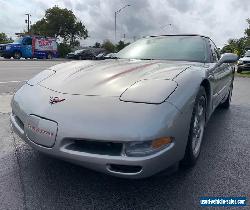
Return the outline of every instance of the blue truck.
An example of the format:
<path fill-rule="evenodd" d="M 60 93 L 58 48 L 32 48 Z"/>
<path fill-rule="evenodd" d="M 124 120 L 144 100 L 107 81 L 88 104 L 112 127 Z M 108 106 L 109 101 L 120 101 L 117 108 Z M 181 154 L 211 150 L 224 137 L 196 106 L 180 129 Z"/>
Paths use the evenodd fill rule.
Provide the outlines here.
<path fill-rule="evenodd" d="M 27 35 L 25 36 L 21 36 L 16 39 L 13 43 L 4 44 L 0 45 L 0 55 L 4 57 L 5 58 L 9 58 L 13 57 L 14 59 L 27 58 L 49 59 L 51 59 L 55 57 L 58 57 L 57 44 L 56 40 L 55 38 L 36 36 L 31 36 Z"/>

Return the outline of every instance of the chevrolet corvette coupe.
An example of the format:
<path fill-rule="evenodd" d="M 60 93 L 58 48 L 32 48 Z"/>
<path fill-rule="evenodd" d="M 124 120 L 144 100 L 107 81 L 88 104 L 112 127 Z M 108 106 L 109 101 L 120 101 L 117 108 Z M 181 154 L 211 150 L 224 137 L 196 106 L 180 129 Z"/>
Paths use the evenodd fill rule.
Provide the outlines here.
<path fill-rule="evenodd" d="M 201 149 L 203 135 L 205 126 L 214 110 L 218 106 L 229 108 L 233 88 L 234 70 L 233 63 L 237 61 L 238 57 L 231 53 L 220 55 L 215 45 L 211 39 L 205 36 L 195 35 L 164 35 L 146 37 L 131 44 L 116 54 L 116 58 L 99 61 L 74 61 L 57 65 L 43 71 L 30 80 L 15 93 L 11 102 L 12 110 L 10 118 L 13 129 L 20 137 L 32 147 L 43 153 L 95 170 L 120 177 L 135 178 L 149 177 L 180 162 L 192 167 L 198 159 Z"/>

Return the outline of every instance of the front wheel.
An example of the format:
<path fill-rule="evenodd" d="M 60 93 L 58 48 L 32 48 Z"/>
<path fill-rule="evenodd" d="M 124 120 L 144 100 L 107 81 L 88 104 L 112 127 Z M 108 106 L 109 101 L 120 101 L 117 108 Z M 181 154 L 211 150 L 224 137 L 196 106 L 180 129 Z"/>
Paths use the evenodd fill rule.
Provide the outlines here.
<path fill-rule="evenodd" d="M 242 69 L 238 67 L 237 69 L 237 73 L 242 73 Z"/>
<path fill-rule="evenodd" d="M 16 59 L 20 59 L 22 55 L 21 52 L 17 51 L 15 51 L 13 56 L 15 60 Z"/>
<path fill-rule="evenodd" d="M 48 53 L 47 58 L 48 59 L 52 59 L 53 58 L 51 53 Z"/>
<path fill-rule="evenodd" d="M 184 158 L 182 162 L 183 164 L 187 166 L 194 166 L 199 156 L 202 142 L 206 119 L 207 98 L 206 93 L 204 87 L 201 86 L 195 100 L 190 126 L 189 135 L 186 149 Z"/>

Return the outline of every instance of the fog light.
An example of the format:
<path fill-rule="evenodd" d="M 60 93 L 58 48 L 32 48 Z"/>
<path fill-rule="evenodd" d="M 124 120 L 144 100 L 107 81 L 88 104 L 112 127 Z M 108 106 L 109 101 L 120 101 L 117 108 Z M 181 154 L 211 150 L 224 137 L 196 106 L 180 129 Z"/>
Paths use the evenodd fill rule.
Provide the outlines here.
<path fill-rule="evenodd" d="M 172 137 L 163 137 L 150 141 L 143 141 L 133 142 L 129 142 L 125 144 L 125 150 L 124 150 L 126 155 L 129 156 L 137 157 L 151 155 L 167 147 L 173 142 L 174 138 Z"/>

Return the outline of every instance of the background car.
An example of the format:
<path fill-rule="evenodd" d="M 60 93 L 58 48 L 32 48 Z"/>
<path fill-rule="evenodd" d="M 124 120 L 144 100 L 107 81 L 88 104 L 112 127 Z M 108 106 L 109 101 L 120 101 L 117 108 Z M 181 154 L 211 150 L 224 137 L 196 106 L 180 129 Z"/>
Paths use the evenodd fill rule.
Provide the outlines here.
<path fill-rule="evenodd" d="M 105 55 L 104 58 L 105 59 L 112 59 L 116 57 L 116 53 L 109 53 Z"/>
<path fill-rule="evenodd" d="M 96 59 L 96 56 L 101 53 L 105 53 L 106 51 L 105 49 L 101 48 L 85 48 L 83 49 L 77 50 L 74 52 L 68 53 L 67 56 L 68 59 L 86 60 L 92 60 Z"/>
<path fill-rule="evenodd" d="M 240 58 L 237 64 L 237 72 L 240 73 L 243 71 L 250 71 L 250 50 L 249 50 L 245 53 L 244 57 Z"/>

